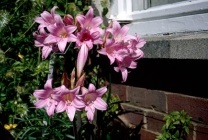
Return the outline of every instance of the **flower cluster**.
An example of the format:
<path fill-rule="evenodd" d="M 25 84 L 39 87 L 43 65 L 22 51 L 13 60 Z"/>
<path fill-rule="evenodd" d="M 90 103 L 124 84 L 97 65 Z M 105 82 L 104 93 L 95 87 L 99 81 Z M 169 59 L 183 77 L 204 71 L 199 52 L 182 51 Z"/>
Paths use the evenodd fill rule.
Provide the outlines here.
<path fill-rule="evenodd" d="M 101 110 L 105 110 L 107 109 L 107 105 L 103 99 L 101 99 L 102 96 L 107 90 L 106 86 L 98 89 L 97 90 L 93 84 L 89 84 L 89 85 L 88 89 L 84 87 L 81 87 L 80 83 L 82 83 L 84 79 L 80 78 L 78 83 L 76 83 L 76 86 L 71 89 L 68 89 L 65 85 L 59 86 L 61 87 L 52 88 L 52 79 L 48 79 L 45 84 L 43 89 L 35 90 L 33 94 L 38 100 L 35 103 L 36 108 L 45 108 L 48 115 L 50 116 L 54 115 L 54 112 L 60 113 L 66 111 L 67 114 L 70 120 L 73 121 L 75 114 L 76 110 L 86 109 L 88 120 L 93 121 L 95 109 Z M 73 73 L 75 72 L 72 72 L 71 80 L 72 82 L 74 77 Z M 78 93 L 82 92 L 82 94 L 81 95 Z"/>
<path fill-rule="evenodd" d="M 35 46 L 42 48 L 42 58 L 45 59 L 53 52 L 57 52 L 64 53 L 67 49 L 67 47 L 73 47 L 78 50 L 76 62 L 76 70 L 71 71 L 70 86 L 62 85 L 60 87 L 52 88 L 52 79 L 48 79 L 43 89 L 35 90 L 34 95 L 37 99 L 35 106 L 38 108 L 45 108 L 49 116 L 53 115 L 55 111 L 57 113 L 66 111 L 70 120 L 73 120 L 76 110 L 86 109 L 88 119 L 92 122 L 94 115 L 95 109 L 102 110 L 107 110 L 107 105 L 103 99 L 100 98 L 107 92 L 107 88 L 104 87 L 97 89 L 91 82 L 87 88 L 85 88 L 83 83 L 85 78 L 84 69 L 89 53 L 95 46 L 98 54 L 105 55 L 110 59 L 110 65 L 115 64 L 114 70 L 117 72 L 121 72 L 123 81 L 124 83 L 127 79 L 128 75 L 128 69 L 135 69 L 137 66 L 137 60 L 143 57 L 143 53 L 141 49 L 144 45 L 145 41 L 137 36 L 128 35 L 128 26 L 122 26 L 117 21 L 113 20 L 106 29 L 100 27 L 103 21 L 101 17 L 94 17 L 93 7 L 89 7 L 88 11 L 85 15 L 79 14 L 74 18 L 68 14 L 62 17 L 54 11 L 59 7 L 55 6 L 51 9 L 50 13 L 46 11 L 40 14 L 40 17 L 35 18 L 35 22 L 39 24 L 38 31 L 34 32 L 35 42 Z M 73 42 L 76 45 L 67 45 Z"/>

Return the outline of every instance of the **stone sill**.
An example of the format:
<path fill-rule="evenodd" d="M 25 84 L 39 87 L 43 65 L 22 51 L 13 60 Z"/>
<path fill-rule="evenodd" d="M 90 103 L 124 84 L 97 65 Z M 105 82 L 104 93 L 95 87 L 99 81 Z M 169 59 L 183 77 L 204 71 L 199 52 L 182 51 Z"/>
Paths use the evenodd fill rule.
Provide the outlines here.
<path fill-rule="evenodd" d="M 181 33 L 167 34 L 163 34 L 147 36 L 143 36 L 144 39 L 146 39 L 147 43 L 143 48 L 144 54 L 145 54 L 144 58 L 153 58 L 182 59 L 208 59 L 208 31 L 203 31 L 199 32 L 195 32 Z"/>

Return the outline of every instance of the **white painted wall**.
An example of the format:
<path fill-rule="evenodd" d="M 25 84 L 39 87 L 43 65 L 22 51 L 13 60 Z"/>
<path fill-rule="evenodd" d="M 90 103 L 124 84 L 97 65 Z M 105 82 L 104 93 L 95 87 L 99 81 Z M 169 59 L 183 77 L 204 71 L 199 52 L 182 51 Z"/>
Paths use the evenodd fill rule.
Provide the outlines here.
<path fill-rule="evenodd" d="M 135 11 L 132 10 L 132 4 L 133 6 L 132 0 L 113 0 L 114 1 L 112 4 L 109 16 L 109 18 L 115 19 L 121 22 L 127 21 L 131 23 L 127 25 L 131 28 L 130 29 L 129 33 L 132 34 L 137 33 L 141 35 L 162 34 L 166 33 L 181 32 L 200 31 L 204 30 L 208 30 L 208 0 L 195 0 L 185 1 L 178 3 L 171 4 L 149 8 L 145 10 Z"/>

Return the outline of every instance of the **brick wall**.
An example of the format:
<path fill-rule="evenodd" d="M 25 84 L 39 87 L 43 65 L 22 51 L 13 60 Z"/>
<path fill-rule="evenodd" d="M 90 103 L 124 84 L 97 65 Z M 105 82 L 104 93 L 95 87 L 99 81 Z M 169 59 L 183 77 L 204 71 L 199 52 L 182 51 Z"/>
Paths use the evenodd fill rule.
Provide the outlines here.
<path fill-rule="evenodd" d="M 160 134 L 162 126 L 164 123 L 163 118 L 165 114 L 174 111 L 178 111 L 185 110 L 192 118 L 192 124 L 190 128 L 190 133 L 187 140 L 208 140 L 208 99 L 204 98 L 196 97 L 192 96 L 184 95 L 177 93 L 162 91 L 157 90 L 153 90 L 125 85 L 121 84 L 112 84 L 111 90 L 113 94 L 117 95 L 123 100 L 130 101 L 130 104 L 123 104 L 123 107 L 127 109 L 139 111 L 139 114 L 128 114 L 126 117 L 130 123 L 135 124 L 140 123 L 141 120 L 143 120 L 144 124 L 140 132 L 141 136 L 141 140 L 155 140 L 156 136 Z"/>

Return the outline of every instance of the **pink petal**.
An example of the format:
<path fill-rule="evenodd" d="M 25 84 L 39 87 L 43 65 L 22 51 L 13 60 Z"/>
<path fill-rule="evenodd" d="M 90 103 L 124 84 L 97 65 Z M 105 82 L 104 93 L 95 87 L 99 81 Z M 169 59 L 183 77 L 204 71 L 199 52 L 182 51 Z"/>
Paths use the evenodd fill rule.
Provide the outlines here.
<path fill-rule="evenodd" d="M 56 26 L 59 28 L 61 28 L 65 26 L 64 24 L 61 16 L 56 16 L 55 18 L 56 22 Z"/>
<path fill-rule="evenodd" d="M 77 37 L 73 34 L 69 34 L 71 35 L 69 36 L 67 42 L 76 42 L 77 41 Z"/>
<path fill-rule="evenodd" d="M 45 84 L 44 87 L 46 89 L 52 89 L 52 78 L 50 79 L 48 79 Z"/>
<path fill-rule="evenodd" d="M 66 110 L 66 104 L 62 101 L 60 101 L 57 106 L 56 109 L 57 114 L 58 113 L 62 112 Z"/>
<path fill-rule="evenodd" d="M 80 88 L 80 86 L 77 86 L 76 88 L 69 90 L 69 92 L 75 94 L 79 94 Z"/>
<path fill-rule="evenodd" d="M 90 6 L 88 11 L 85 16 L 85 17 L 89 19 L 93 18 L 94 15 L 94 11 L 92 7 Z"/>
<path fill-rule="evenodd" d="M 43 43 L 46 44 L 56 43 L 57 42 L 57 38 L 54 36 L 49 34 L 48 37 L 46 37 Z"/>
<path fill-rule="evenodd" d="M 100 37 L 100 32 L 96 31 L 96 32 L 91 33 L 92 38 L 95 39 Z"/>
<path fill-rule="evenodd" d="M 92 24 L 95 28 L 96 27 L 100 25 L 103 21 L 101 17 L 95 17 L 94 19 L 93 17 Z"/>
<path fill-rule="evenodd" d="M 124 36 L 126 35 L 129 29 L 129 27 L 125 25 L 125 26 L 122 27 L 120 31 L 120 34 Z"/>
<path fill-rule="evenodd" d="M 55 101 L 51 100 L 49 101 L 50 103 L 48 104 L 51 104 L 46 107 L 46 111 L 48 115 L 49 116 L 50 116 L 54 115 L 55 105 Z"/>
<path fill-rule="evenodd" d="M 88 88 L 89 92 L 97 90 L 96 89 L 96 87 L 91 83 L 90 83 Z"/>
<path fill-rule="evenodd" d="M 42 48 L 42 58 L 45 59 L 48 57 L 52 50 L 52 48 L 50 47 L 46 47 L 46 46 Z"/>
<path fill-rule="evenodd" d="M 93 47 L 93 43 L 90 39 L 89 41 L 86 41 L 86 44 L 89 50 L 91 50 Z"/>
<path fill-rule="evenodd" d="M 72 121 L 73 121 L 75 114 L 76 110 L 75 107 L 71 106 L 67 106 L 67 107 L 66 111 L 68 116 L 71 122 Z"/>
<path fill-rule="evenodd" d="M 85 103 L 83 101 L 79 100 L 76 98 L 75 98 L 72 103 L 73 106 L 78 109 L 83 108 L 85 107 Z"/>
<path fill-rule="evenodd" d="M 69 25 L 65 27 L 68 33 L 69 34 L 73 33 L 77 28 L 78 27 L 71 25 Z"/>
<path fill-rule="evenodd" d="M 36 108 L 42 108 L 46 106 L 47 102 L 46 100 L 39 100 L 34 103 L 34 104 Z"/>
<path fill-rule="evenodd" d="M 126 68 L 122 68 L 121 70 L 123 82 L 125 82 L 126 81 L 128 76 L 128 72 Z"/>
<path fill-rule="evenodd" d="M 44 45 L 43 44 L 36 40 L 35 41 L 35 45 L 36 47 L 40 47 Z"/>
<path fill-rule="evenodd" d="M 101 87 L 103 88 L 100 88 L 96 90 L 97 94 L 99 97 L 103 96 L 103 93 L 104 95 L 107 91 L 107 88 L 105 87 Z"/>
<path fill-rule="evenodd" d="M 77 14 L 76 19 L 80 24 L 82 28 L 83 27 L 85 19 L 86 18 L 82 15 L 78 15 Z"/>
<path fill-rule="evenodd" d="M 45 21 L 51 23 L 49 22 L 53 20 L 53 18 L 52 16 L 49 12 L 45 11 L 44 11 L 41 15 L 40 13 L 41 16 Z"/>
<path fill-rule="evenodd" d="M 137 63 L 133 61 L 132 61 L 128 67 L 128 68 L 135 69 L 137 67 Z"/>
<path fill-rule="evenodd" d="M 35 90 L 33 94 L 36 98 L 41 99 L 46 99 L 48 96 L 48 94 L 46 90 L 41 89 L 39 90 Z"/>
<path fill-rule="evenodd" d="M 51 9 L 51 15 L 54 16 L 55 14 L 55 10 L 59 7 L 55 6 Z"/>
<path fill-rule="evenodd" d="M 94 107 L 99 110 L 106 110 L 107 109 L 107 105 L 105 101 L 99 97 L 97 97 L 97 98 L 93 103 Z"/>
<path fill-rule="evenodd" d="M 106 48 L 103 48 L 97 51 L 98 53 L 103 55 L 107 55 Z"/>
<path fill-rule="evenodd" d="M 87 88 L 83 87 L 81 88 L 82 94 L 83 95 L 84 95 L 88 93 L 89 92 Z"/>
<path fill-rule="evenodd" d="M 34 21 L 37 23 L 41 24 L 45 24 L 45 22 L 42 17 L 36 17 Z"/>
<path fill-rule="evenodd" d="M 65 38 L 61 39 L 58 43 L 58 47 L 61 52 L 64 52 L 67 42 L 67 38 Z"/>
<path fill-rule="evenodd" d="M 85 109 L 87 112 L 87 117 L 89 121 L 92 121 L 94 117 L 95 108 L 94 107 L 86 106 Z"/>
<path fill-rule="evenodd" d="M 86 45 L 82 45 L 80 50 L 78 54 L 77 63 L 77 77 L 79 78 L 81 75 L 83 69 L 85 65 L 88 55 L 88 47 Z"/>
<path fill-rule="evenodd" d="M 119 72 L 120 68 L 119 70 L 119 67 L 114 67 L 114 70 L 117 72 Z"/>
<path fill-rule="evenodd" d="M 112 65 L 115 61 L 115 57 L 112 56 L 108 54 L 107 55 L 110 61 L 110 65 Z"/>

